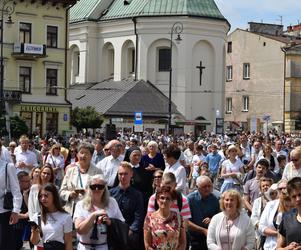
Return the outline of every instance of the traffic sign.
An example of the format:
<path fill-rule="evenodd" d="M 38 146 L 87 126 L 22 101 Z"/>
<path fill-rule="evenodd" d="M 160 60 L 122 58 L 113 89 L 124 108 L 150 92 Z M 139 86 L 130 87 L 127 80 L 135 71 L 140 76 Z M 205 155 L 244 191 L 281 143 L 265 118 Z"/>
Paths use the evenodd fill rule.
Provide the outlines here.
<path fill-rule="evenodd" d="M 135 112 L 134 123 L 136 125 L 142 125 L 143 123 L 142 116 L 142 112 Z"/>

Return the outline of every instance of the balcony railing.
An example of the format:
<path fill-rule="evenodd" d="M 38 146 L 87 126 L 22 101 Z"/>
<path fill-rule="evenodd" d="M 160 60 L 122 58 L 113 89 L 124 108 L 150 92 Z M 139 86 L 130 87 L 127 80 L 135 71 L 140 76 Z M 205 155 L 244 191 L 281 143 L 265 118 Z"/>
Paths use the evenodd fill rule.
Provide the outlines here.
<path fill-rule="evenodd" d="M 21 102 L 22 98 L 22 92 L 18 90 L 4 90 L 3 93 L 3 97 L 4 101 L 11 102 L 17 102 L 17 103 Z"/>
<path fill-rule="evenodd" d="M 46 45 L 37 44 L 23 43 L 14 43 L 14 46 L 12 56 L 17 57 L 37 58 L 47 57 L 46 56 Z"/>

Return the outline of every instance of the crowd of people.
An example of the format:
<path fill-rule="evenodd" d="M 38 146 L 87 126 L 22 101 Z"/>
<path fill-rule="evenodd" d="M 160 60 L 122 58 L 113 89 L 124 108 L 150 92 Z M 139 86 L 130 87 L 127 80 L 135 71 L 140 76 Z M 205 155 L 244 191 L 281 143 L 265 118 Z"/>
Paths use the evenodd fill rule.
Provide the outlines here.
<path fill-rule="evenodd" d="M 24 242 L 28 241 L 32 249 L 59 250 L 156 250 L 196 250 L 217 249 L 226 250 L 279 249 L 296 250 L 301 249 L 301 159 L 301 139 L 297 136 L 276 134 L 271 132 L 267 136 L 253 133 L 242 133 L 232 136 L 219 136 L 207 133 L 197 138 L 190 136 L 177 137 L 150 135 L 144 136 L 130 135 L 107 141 L 100 136 L 82 138 L 77 136 L 71 137 L 66 143 L 53 138 L 43 140 L 22 135 L 17 141 L 11 141 L 7 147 L 0 140 L 0 250 L 21 250 Z"/>

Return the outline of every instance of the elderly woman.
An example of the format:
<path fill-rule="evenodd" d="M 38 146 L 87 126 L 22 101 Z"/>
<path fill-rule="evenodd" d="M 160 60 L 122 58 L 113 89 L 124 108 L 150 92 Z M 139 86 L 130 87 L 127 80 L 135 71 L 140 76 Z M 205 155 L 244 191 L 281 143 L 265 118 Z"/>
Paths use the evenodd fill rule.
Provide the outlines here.
<path fill-rule="evenodd" d="M 176 191 L 166 186 L 157 189 L 156 196 L 156 200 L 160 209 L 154 212 L 147 215 L 145 219 L 144 226 L 144 242 L 146 250 L 164 249 L 173 250 L 184 250 L 186 245 L 186 237 L 183 220 L 181 216 L 177 213 L 170 210 L 171 205 L 176 198 Z"/>
<path fill-rule="evenodd" d="M 39 226 L 37 227 L 33 225 L 32 230 L 30 241 L 35 245 L 45 247 L 41 249 L 58 250 L 72 250 L 72 218 L 61 206 L 57 189 L 55 185 L 51 183 L 46 183 L 48 184 L 42 186 L 39 192 L 38 198 L 41 209 L 41 213 L 37 213 L 34 215 L 32 220 Z"/>
<path fill-rule="evenodd" d="M 240 159 L 237 157 L 238 151 L 235 145 L 230 145 L 227 150 L 227 153 L 228 159 L 222 162 L 221 177 L 225 179 L 221 187 L 221 193 L 222 193 L 229 189 L 235 189 L 240 190 L 241 188 L 240 181 L 241 177 L 244 172 L 244 166 Z"/>
<path fill-rule="evenodd" d="M 61 185 L 61 184 L 63 177 L 64 168 L 65 164 L 64 161 L 64 157 L 61 153 L 61 145 L 57 143 L 52 146 L 45 162 L 50 165 L 53 169 L 55 174 L 55 183 L 59 188 Z"/>
<path fill-rule="evenodd" d="M 290 159 L 291 161 L 286 165 L 284 170 L 283 172 L 282 179 L 287 180 L 287 181 L 295 177 L 301 177 L 301 146 L 299 146 L 297 147 L 291 151 L 290 155 Z"/>
<path fill-rule="evenodd" d="M 264 250 L 272 250 L 276 249 L 277 241 L 278 228 L 281 222 L 283 213 L 288 211 L 292 208 L 289 196 L 287 195 L 286 188 L 287 182 L 283 180 L 278 183 L 278 187 L 279 199 L 268 202 L 265 208 L 262 213 L 259 223 L 259 230 L 260 234 L 266 236 L 266 239 L 263 246 Z"/>
<path fill-rule="evenodd" d="M 76 202 L 82 199 L 85 192 L 85 188 L 88 181 L 91 177 L 97 174 L 102 174 L 101 170 L 97 168 L 91 163 L 92 157 L 94 150 L 94 146 L 89 143 L 83 143 L 79 145 L 77 157 L 78 157 L 78 162 L 76 162 L 74 166 L 67 168 L 66 173 L 64 177 L 60 191 L 60 195 L 62 200 L 66 202 L 65 207 L 66 211 L 67 211 L 71 214 L 73 214 L 74 209 Z"/>
<path fill-rule="evenodd" d="M 155 170 L 159 169 L 164 170 L 165 168 L 165 164 L 164 159 L 162 154 L 158 152 L 158 145 L 155 141 L 151 141 L 147 144 L 148 154 L 142 156 L 141 162 L 145 169 L 152 172 L 152 174 Z"/>
<path fill-rule="evenodd" d="M 80 250 L 88 250 L 92 249 L 97 250 L 108 250 L 107 237 L 107 227 L 111 225 L 111 221 L 110 218 L 115 218 L 124 221 L 122 214 L 115 199 L 111 198 L 103 176 L 98 174 L 90 179 L 87 183 L 87 192 L 84 199 L 78 202 L 76 206 L 73 218 L 76 230 L 78 235 L 79 243 L 77 249 Z"/>
<path fill-rule="evenodd" d="M 49 164 L 46 164 L 41 168 L 40 173 L 38 183 L 32 185 L 29 193 L 28 206 L 28 211 L 30 220 L 32 220 L 34 214 L 40 212 L 40 205 L 38 197 L 39 189 L 42 186 L 47 184 L 48 183 L 54 183 L 54 179 L 55 177 L 54 172 L 52 168 Z"/>
<path fill-rule="evenodd" d="M 221 250 L 252 250 L 254 246 L 254 242 L 255 238 L 254 229 L 250 219 L 247 214 L 241 211 L 242 206 L 243 202 L 240 193 L 236 190 L 229 189 L 223 193 L 220 199 L 220 207 L 223 212 L 219 213 L 212 218 L 208 228 L 207 241 L 208 249 Z"/>

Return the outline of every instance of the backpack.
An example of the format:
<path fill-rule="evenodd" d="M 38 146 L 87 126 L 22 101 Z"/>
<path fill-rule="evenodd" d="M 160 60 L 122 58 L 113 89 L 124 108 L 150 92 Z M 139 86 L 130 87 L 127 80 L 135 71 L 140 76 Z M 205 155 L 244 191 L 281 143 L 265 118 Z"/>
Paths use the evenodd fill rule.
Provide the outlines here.
<path fill-rule="evenodd" d="M 183 205 L 182 196 L 181 192 L 176 191 L 178 192 L 176 192 L 177 196 L 177 204 L 179 211 L 180 212 L 181 212 Z M 155 201 L 155 205 L 154 203 L 155 210 L 158 210 L 159 207 L 156 198 Z"/>

